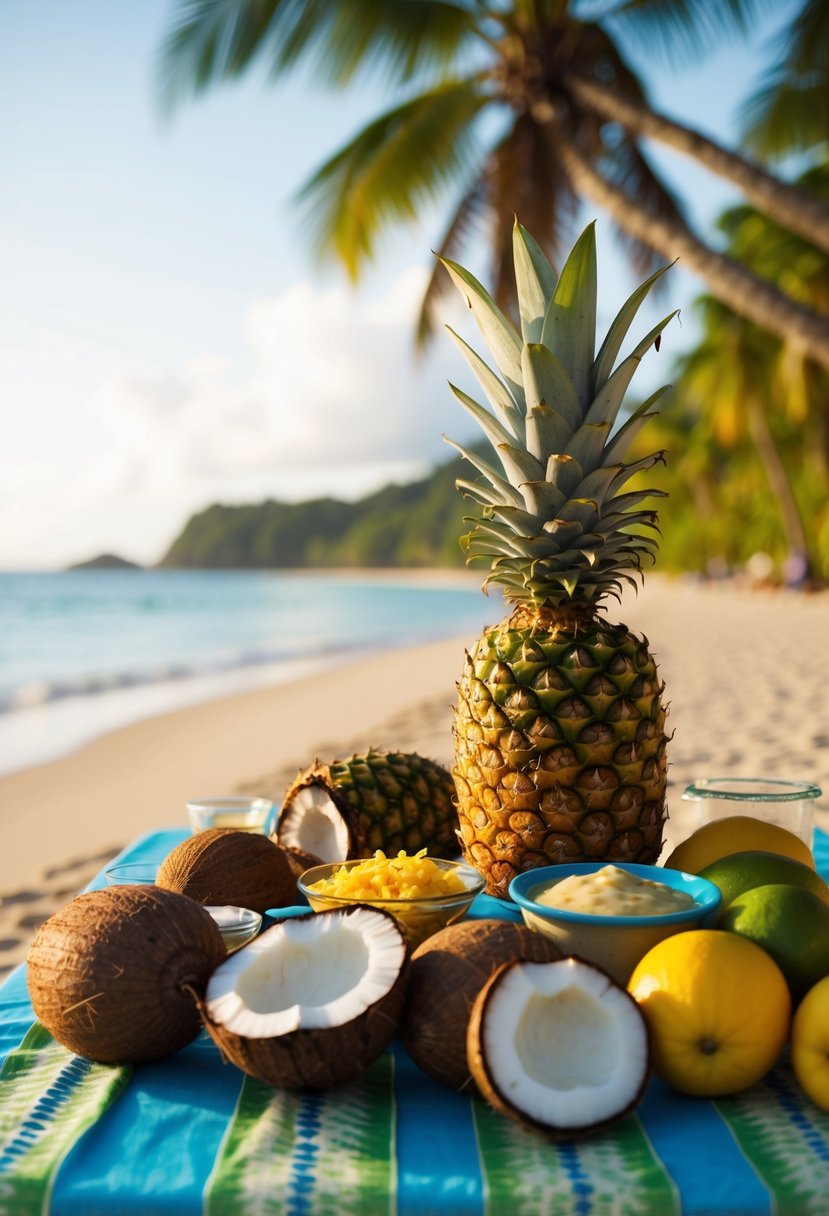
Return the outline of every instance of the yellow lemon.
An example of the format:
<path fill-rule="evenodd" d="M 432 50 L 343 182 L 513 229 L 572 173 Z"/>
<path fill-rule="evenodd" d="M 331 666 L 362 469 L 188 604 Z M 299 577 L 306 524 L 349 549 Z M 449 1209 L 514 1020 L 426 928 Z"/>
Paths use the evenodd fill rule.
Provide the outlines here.
<path fill-rule="evenodd" d="M 787 984 L 778 966 L 764 950 L 742 937 L 720 930 L 690 930 L 661 941 L 640 959 L 627 986 L 644 1014 L 651 1037 L 654 1071 L 676 1090 L 692 1095 L 715 1096 L 737 1092 L 759 1081 L 774 1064 L 787 1038 L 792 1007 Z"/>
<path fill-rule="evenodd" d="M 759 851 L 786 856 L 815 869 L 814 858 L 809 848 L 800 838 L 780 826 L 748 816 L 731 816 L 706 823 L 678 846 L 665 861 L 665 866 L 695 874 L 719 859 L 738 852 Z"/>
<path fill-rule="evenodd" d="M 822 1110 L 829 1111 L 829 976 L 812 987 L 798 1007 L 792 1024 L 791 1043 L 791 1062 L 798 1081 L 804 1092 Z"/>

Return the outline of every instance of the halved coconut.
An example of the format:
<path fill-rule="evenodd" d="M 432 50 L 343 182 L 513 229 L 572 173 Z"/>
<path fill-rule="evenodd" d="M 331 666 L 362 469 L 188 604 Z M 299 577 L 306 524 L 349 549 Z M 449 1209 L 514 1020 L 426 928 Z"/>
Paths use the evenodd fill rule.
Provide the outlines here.
<path fill-rule="evenodd" d="M 207 1030 L 225 1056 L 246 1073 L 268 1083 L 293 1089 L 330 1087 L 358 1075 L 379 1056 L 397 1032 L 403 1012 L 408 965 L 407 942 L 394 917 L 382 910 L 355 905 L 345 908 L 283 920 L 219 965 L 209 982 L 201 1011 Z"/>
<path fill-rule="evenodd" d="M 316 855 L 324 861 L 337 861 L 356 856 L 356 838 L 348 804 L 338 799 L 335 789 L 321 776 L 312 776 L 307 784 L 299 787 L 282 814 L 278 827 L 277 843 L 292 851 Z"/>
<path fill-rule="evenodd" d="M 493 1107 L 522 1124 L 559 1138 L 584 1136 L 600 1130 L 627 1115 L 643 1097 L 649 1065 L 647 1026 L 634 999 L 598 967 L 572 956 L 549 964 L 515 961 L 501 966 L 476 999 L 468 1027 L 467 1048 L 470 1068 L 481 1093 Z"/>
<path fill-rule="evenodd" d="M 136 1063 L 157 1060 L 182 1048 L 196 1037 L 201 1027 L 197 1005 L 211 973 L 227 954 L 220 932 L 207 910 L 185 896 L 149 886 L 125 885 L 83 893 L 53 915 L 40 928 L 28 952 L 27 981 L 35 1015 L 56 1040 L 75 1053 L 103 1063 Z"/>
<path fill-rule="evenodd" d="M 317 761 L 299 774 L 285 793 L 276 832 L 279 845 L 318 855 L 325 863 L 371 856 L 378 847 L 391 855 L 403 849 L 411 853 L 425 847 L 432 857 L 453 857 L 457 851 L 457 816 L 454 803 L 454 784 L 450 772 L 434 762 L 415 753 L 392 752 L 374 748 L 328 764 Z"/>
<path fill-rule="evenodd" d="M 413 954 L 406 1011 L 402 1027 L 402 1038 L 411 1057 L 428 1075 L 454 1089 L 474 1094 L 475 1088 L 467 1062 L 466 1043 L 469 1018 L 475 998 L 496 970 L 505 962 L 521 959 L 542 962 L 561 959 L 562 953 L 553 940 L 518 923 L 497 919 L 471 919 L 444 928 L 422 944 Z"/>

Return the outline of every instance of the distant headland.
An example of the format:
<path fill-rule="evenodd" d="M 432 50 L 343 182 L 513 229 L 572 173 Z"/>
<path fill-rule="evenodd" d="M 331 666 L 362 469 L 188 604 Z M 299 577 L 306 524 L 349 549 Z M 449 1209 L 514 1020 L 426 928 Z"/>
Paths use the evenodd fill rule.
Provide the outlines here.
<path fill-rule="evenodd" d="M 82 562 L 74 563 L 68 566 L 67 570 L 73 571 L 106 569 L 115 570 L 141 570 L 143 567 L 117 555 L 104 553 Z"/>

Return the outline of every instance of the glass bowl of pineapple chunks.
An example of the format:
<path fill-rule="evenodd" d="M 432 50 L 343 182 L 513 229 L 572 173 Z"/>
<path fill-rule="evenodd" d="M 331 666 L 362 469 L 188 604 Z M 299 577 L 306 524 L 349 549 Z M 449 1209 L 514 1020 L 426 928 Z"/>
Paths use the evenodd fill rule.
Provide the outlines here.
<path fill-rule="evenodd" d="M 297 886 L 315 912 L 357 903 L 382 908 L 396 917 L 413 950 L 434 933 L 462 918 L 484 886 L 484 879 L 476 869 L 461 862 L 429 857 L 424 850 L 409 856 L 403 851 L 390 858 L 380 849 L 372 857 L 318 865 L 303 873 Z"/>

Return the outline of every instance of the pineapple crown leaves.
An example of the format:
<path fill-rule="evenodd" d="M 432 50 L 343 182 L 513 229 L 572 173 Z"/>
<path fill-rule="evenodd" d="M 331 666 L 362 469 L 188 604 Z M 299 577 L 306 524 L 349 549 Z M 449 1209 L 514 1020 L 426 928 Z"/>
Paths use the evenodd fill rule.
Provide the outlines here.
<path fill-rule="evenodd" d="M 513 249 L 520 327 L 515 327 L 472 273 L 448 259 L 440 260 L 468 304 L 490 351 L 493 367 L 450 328 L 450 332 L 483 390 L 490 409 L 450 383 L 454 397 L 485 433 L 500 468 L 444 436 L 477 471 L 483 480 L 457 479 L 457 489 L 476 503 L 477 513 L 464 518 L 471 530 L 460 539 L 468 560 L 485 559 L 491 564 L 485 583 L 501 586 L 506 598 L 534 609 L 584 605 L 591 609 L 606 595 L 620 596 L 623 583 L 636 583 L 645 560 L 655 561 L 658 530 L 656 511 L 643 509 L 645 499 L 666 496 L 657 488 L 620 492 L 632 475 L 664 461 L 664 451 L 625 463 L 624 456 L 668 386 L 661 387 L 618 424 L 626 392 L 640 362 L 678 312 L 667 314 L 617 366 L 620 350 L 640 306 L 667 266 L 642 283 L 622 306 L 595 354 L 597 281 L 595 230 L 592 223 L 583 231 L 557 277 L 541 246 L 515 219 Z"/>

